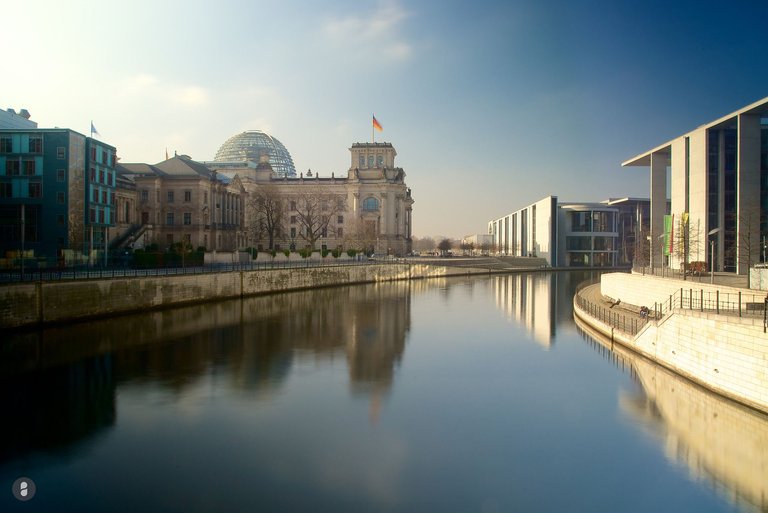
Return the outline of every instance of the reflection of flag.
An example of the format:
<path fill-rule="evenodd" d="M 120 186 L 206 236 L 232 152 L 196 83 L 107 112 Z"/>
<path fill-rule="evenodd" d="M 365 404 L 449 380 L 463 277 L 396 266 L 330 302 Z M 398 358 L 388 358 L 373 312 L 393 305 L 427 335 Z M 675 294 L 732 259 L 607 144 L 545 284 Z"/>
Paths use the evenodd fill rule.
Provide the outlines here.
<path fill-rule="evenodd" d="M 372 119 L 372 123 L 373 127 L 374 128 L 379 131 L 383 131 L 383 129 L 381 125 L 375 117 L 375 114 Z"/>
<path fill-rule="evenodd" d="M 93 134 L 100 136 L 100 134 L 96 129 L 92 121 L 91 122 L 91 127 L 90 132 L 91 130 L 91 136 L 95 135 Z"/>

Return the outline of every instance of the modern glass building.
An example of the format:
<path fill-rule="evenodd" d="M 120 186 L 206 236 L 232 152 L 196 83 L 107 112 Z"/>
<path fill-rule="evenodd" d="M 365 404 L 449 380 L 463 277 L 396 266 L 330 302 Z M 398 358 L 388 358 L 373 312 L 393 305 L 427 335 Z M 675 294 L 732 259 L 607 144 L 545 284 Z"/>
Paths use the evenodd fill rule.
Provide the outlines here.
<path fill-rule="evenodd" d="M 31 258 L 46 266 L 60 264 L 64 261 L 80 261 L 97 258 L 96 252 L 105 248 L 109 228 L 115 223 L 115 173 L 116 149 L 111 146 L 68 129 L 0 129 L 0 259 L 14 260 L 23 252 L 26 258 Z"/>
<path fill-rule="evenodd" d="M 619 208 L 601 203 L 560 203 L 555 195 L 548 197 L 488 223 L 488 234 L 492 236 L 495 252 L 502 255 L 544 258 L 551 267 L 613 267 L 620 264 L 619 255 L 621 237 L 619 221 Z"/>
<path fill-rule="evenodd" d="M 216 154 L 214 162 L 206 163 L 212 167 L 220 168 L 233 167 L 242 167 L 249 162 L 258 163 L 262 154 L 268 155 L 270 164 L 277 175 L 283 177 L 295 177 L 297 174 L 290 154 L 283 144 L 277 139 L 259 130 L 251 130 L 233 136 L 223 143 Z"/>
<path fill-rule="evenodd" d="M 655 241 L 665 236 L 665 215 L 674 216 L 673 230 L 684 234 L 684 246 L 662 252 L 662 246 L 653 243 L 651 253 L 651 266 L 669 265 L 678 269 L 687 262 L 704 261 L 709 268 L 714 254 L 714 270 L 746 274 L 750 266 L 765 259 L 765 249 L 768 238 L 768 97 L 756 102 L 625 161 L 622 166 L 650 167 L 651 190 L 650 240 Z"/>

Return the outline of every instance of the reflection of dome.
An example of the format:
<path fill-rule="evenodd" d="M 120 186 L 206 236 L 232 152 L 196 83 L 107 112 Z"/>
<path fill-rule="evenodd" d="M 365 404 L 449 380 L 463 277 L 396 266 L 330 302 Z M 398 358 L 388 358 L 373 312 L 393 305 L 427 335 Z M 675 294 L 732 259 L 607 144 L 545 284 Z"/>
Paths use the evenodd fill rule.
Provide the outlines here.
<path fill-rule="evenodd" d="M 244 162 L 248 161 L 259 162 L 261 153 L 266 153 L 269 157 L 269 162 L 276 173 L 280 176 L 296 176 L 296 171 L 291 156 L 288 151 L 280 141 L 266 133 L 256 130 L 244 132 L 231 137 L 220 147 L 215 157 L 215 162 Z"/>

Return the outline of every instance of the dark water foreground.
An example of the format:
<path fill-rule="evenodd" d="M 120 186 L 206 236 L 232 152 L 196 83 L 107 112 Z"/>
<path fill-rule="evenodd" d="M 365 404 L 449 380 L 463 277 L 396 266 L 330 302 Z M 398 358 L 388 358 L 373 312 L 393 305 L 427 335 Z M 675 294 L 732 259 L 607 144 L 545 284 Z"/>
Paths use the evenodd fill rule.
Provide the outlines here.
<path fill-rule="evenodd" d="M 0 511 L 359 512 L 768 511 L 768 419 L 712 395 L 627 352 L 592 338 L 573 323 L 571 307 L 572 292 L 585 273 L 557 273 L 391 283 L 310 291 L 196 306 L 21 334 L 3 334 L 0 346 Z M 12 496 L 12 483 L 24 475 L 38 486 L 34 499 L 21 503 Z"/>

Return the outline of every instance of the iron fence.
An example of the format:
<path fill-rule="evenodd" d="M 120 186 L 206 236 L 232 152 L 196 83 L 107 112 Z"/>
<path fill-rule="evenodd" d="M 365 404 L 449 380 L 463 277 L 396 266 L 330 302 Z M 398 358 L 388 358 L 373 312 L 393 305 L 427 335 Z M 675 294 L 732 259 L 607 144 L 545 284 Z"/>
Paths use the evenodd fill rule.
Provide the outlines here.
<path fill-rule="evenodd" d="M 250 271 L 280 269 L 291 269 L 317 267 L 341 267 L 367 265 L 388 265 L 409 263 L 404 259 L 393 259 L 371 260 L 365 257 L 360 260 L 330 261 L 306 260 L 282 260 L 242 263 L 220 264 L 210 264 L 199 266 L 141 268 L 119 267 L 98 267 L 80 266 L 58 269 L 32 269 L 26 270 L 22 273 L 19 269 L 4 271 L 0 271 L 0 283 L 77 280 L 82 279 L 101 279 L 156 276 L 187 275 L 241 271 Z"/>
<path fill-rule="evenodd" d="M 575 297 L 577 306 L 592 317 L 616 329 L 633 336 L 637 334 L 648 321 L 648 318 L 641 318 L 634 315 L 625 314 L 592 302 L 577 293 Z"/>

